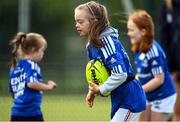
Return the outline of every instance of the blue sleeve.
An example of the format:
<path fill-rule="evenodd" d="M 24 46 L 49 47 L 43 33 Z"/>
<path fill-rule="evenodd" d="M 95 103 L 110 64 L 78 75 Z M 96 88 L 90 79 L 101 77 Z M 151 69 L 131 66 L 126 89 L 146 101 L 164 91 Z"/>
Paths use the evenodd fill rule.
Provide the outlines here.
<path fill-rule="evenodd" d="M 154 76 L 157 75 L 164 73 L 163 72 L 163 64 L 164 64 L 162 59 L 159 55 L 158 57 L 154 57 L 151 59 L 150 60 L 151 71 Z"/>
<path fill-rule="evenodd" d="M 35 63 L 31 63 L 30 67 L 28 68 L 26 74 L 27 72 L 27 82 L 26 80 L 27 83 L 32 82 L 40 82 L 39 79 L 39 77 L 38 77 L 40 73 L 40 67 Z"/>
<path fill-rule="evenodd" d="M 124 62 L 123 55 L 122 46 L 121 48 L 120 43 L 118 39 L 115 39 L 109 36 L 107 37 L 105 37 L 101 40 L 104 42 L 105 46 L 102 48 L 101 49 L 103 56 L 105 60 L 105 64 L 107 68 L 111 71 L 111 73 L 121 74 L 122 73 L 127 72 L 126 69 Z"/>
<path fill-rule="evenodd" d="M 122 55 L 121 54 L 117 52 L 117 53 L 110 55 L 106 60 L 106 64 L 108 68 L 111 72 L 112 73 L 118 74 L 122 73 L 127 72 L 124 64 Z"/>
<path fill-rule="evenodd" d="M 103 41 L 104 41 L 105 45 L 101 50 L 103 58 L 103 60 L 106 66 L 111 73 L 111 74 L 103 85 L 101 85 L 99 89 L 101 94 L 105 94 L 112 91 L 125 82 L 127 78 L 127 71 L 125 66 L 124 57 L 125 52 L 121 51 L 124 49 L 120 46 L 119 40 L 114 40 L 113 38 L 109 36 L 110 37 L 105 37 Z"/>

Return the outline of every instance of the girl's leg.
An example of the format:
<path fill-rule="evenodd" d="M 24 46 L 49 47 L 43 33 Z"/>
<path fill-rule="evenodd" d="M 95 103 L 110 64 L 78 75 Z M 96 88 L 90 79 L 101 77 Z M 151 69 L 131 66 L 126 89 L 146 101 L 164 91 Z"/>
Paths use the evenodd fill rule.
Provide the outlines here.
<path fill-rule="evenodd" d="M 174 109 L 173 121 L 180 121 L 180 86 L 179 87 L 179 92 L 177 89 L 177 98 Z M 180 85 L 180 83 L 178 84 Z"/>
<path fill-rule="evenodd" d="M 169 119 L 171 115 L 170 113 L 165 113 L 153 112 L 152 110 L 151 115 L 151 121 L 165 121 L 169 120 Z"/>
<path fill-rule="evenodd" d="M 137 121 L 139 122 L 144 121 L 150 121 L 151 110 L 151 106 L 149 105 L 147 105 L 146 110 L 141 113 Z"/>
<path fill-rule="evenodd" d="M 177 95 L 178 94 L 173 94 L 175 95 L 172 95 L 168 97 L 161 100 L 159 100 L 153 101 L 151 109 L 151 121 L 165 121 L 169 120 L 169 119 L 171 116 L 173 112 L 174 107 Z"/>

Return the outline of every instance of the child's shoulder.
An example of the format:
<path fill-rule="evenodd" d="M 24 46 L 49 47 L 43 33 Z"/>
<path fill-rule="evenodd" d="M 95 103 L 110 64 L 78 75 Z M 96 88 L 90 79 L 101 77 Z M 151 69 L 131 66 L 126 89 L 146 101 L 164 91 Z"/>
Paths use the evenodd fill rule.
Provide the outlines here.
<path fill-rule="evenodd" d="M 23 60 L 21 60 L 20 63 L 25 67 L 27 67 L 31 69 L 38 70 L 40 68 L 38 64 L 35 62 L 31 60 L 27 59 Z"/>

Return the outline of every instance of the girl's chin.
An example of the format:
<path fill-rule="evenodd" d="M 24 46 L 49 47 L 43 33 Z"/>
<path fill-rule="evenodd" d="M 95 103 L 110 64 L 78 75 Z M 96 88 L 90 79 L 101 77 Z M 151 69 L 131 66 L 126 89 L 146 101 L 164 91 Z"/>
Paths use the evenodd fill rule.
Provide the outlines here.
<path fill-rule="evenodd" d="M 83 33 L 79 33 L 81 37 L 82 36 L 87 36 L 87 34 Z"/>
<path fill-rule="evenodd" d="M 131 39 L 131 44 L 136 44 L 137 42 L 138 41 L 132 40 Z"/>

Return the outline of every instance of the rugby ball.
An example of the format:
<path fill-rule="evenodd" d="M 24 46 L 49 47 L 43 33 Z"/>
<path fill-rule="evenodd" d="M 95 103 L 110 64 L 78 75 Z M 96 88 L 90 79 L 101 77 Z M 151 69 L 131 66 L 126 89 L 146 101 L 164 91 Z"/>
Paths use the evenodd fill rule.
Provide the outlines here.
<path fill-rule="evenodd" d="M 91 60 L 87 63 L 86 68 L 86 79 L 89 85 L 92 83 L 95 83 L 100 86 L 104 84 L 104 82 L 108 79 L 109 75 L 109 74 L 105 66 L 104 67 L 104 63 L 98 60 Z M 102 95 L 103 96 L 109 96 L 110 93 L 106 93 L 108 94 Z"/>

